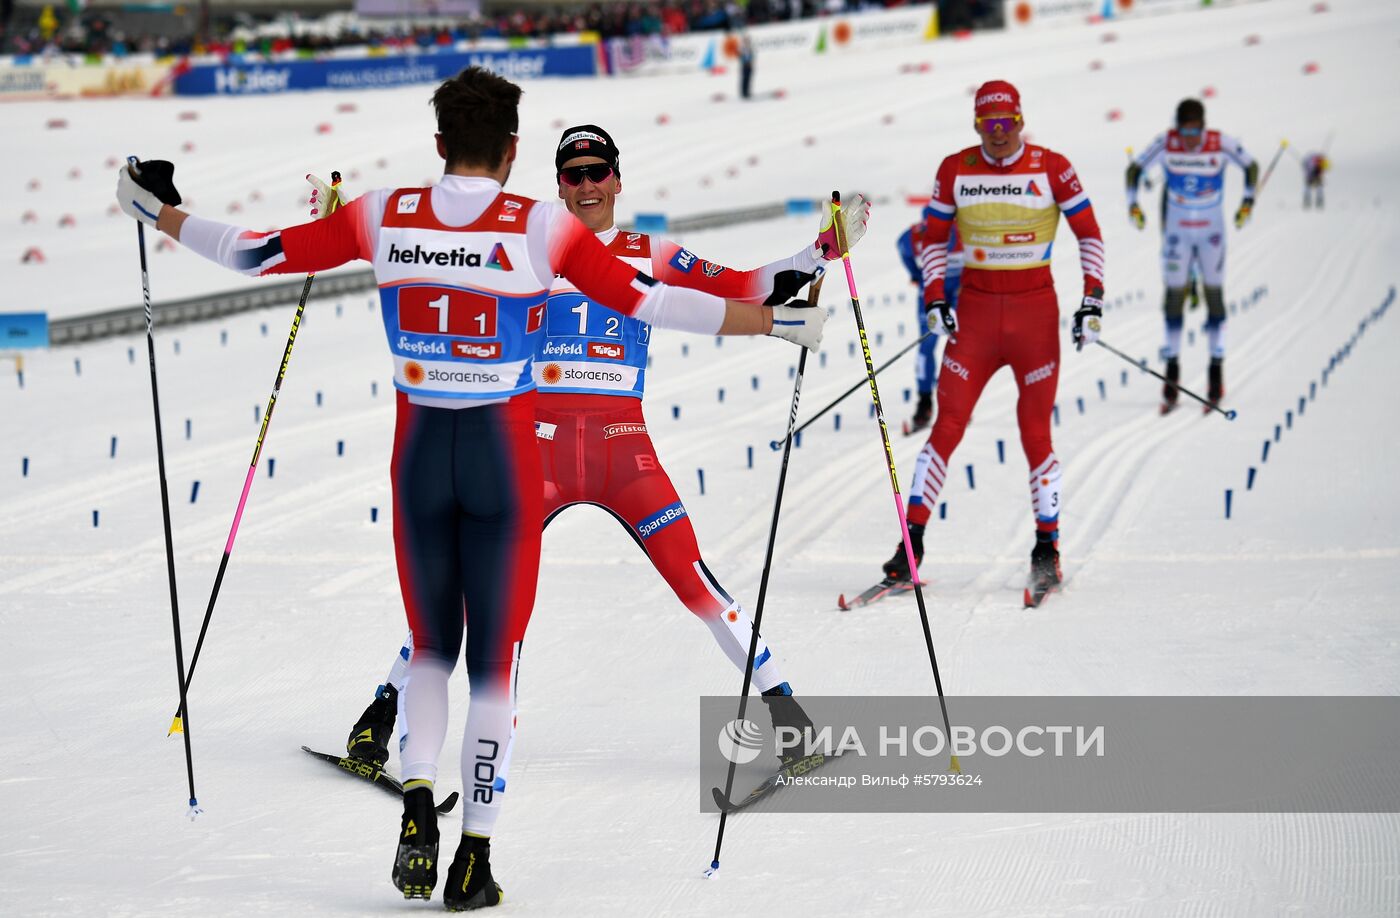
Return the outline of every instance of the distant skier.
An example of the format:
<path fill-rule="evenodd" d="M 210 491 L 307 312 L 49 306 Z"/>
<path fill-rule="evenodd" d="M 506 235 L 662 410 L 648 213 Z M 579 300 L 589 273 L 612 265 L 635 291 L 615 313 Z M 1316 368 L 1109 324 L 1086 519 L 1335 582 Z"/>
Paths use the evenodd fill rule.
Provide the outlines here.
<path fill-rule="evenodd" d="M 915 371 L 918 399 L 913 417 L 904 424 L 903 432 L 906 436 L 928 427 L 931 421 L 933 408 L 932 394 L 937 384 L 937 350 L 939 335 L 930 331 L 919 347 L 915 365 Z M 922 219 L 903 233 L 897 241 L 897 247 L 902 261 L 919 293 L 915 303 L 919 328 L 923 329 L 926 324 L 923 300 L 923 272 L 919 262 L 923 244 L 923 227 L 931 211 L 926 207 Z M 963 255 L 955 226 L 947 244 L 948 256 L 944 287 L 946 300 L 950 309 L 956 310 L 958 289 L 961 276 Z"/>
<path fill-rule="evenodd" d="M 1162 352 L 1168 382 L 1163 389 L 1163 414 L 1175 408 L 1178 399 L 1179 361 L 1188 278 L 1194 264 L 1203 282 L 1208 315 L 1206 324 L 1211 354 L 1207 400 L 1216 406 L 1224 396 L 1223 367 L 1227 318 L 1223 292 L 1226 244 L 1223 210 L 1224 169 L 1231 161 L 1245 172 L 1244 196 L 1234 217 L 1236 228 L 1243 228 L 1251 216 L 1259 165 L 1238 141 L 1215 130 L 1205 130 L 1205 106 L 1196 99 L 1184 99 L 1176 110 L 1176 127 L 1157 137 L 1128 167 L 1126 177 L 1129 219 L 1141 230 L 1146 219 L 1136 197 L 1142 174 L 1161 162 L 1165 175 L 1165 194 L 1162 261 L 1165 288 L 1164 305 L 1165 341 Z"/>
<path fill-rule="evenodd" d="M 756 52 L 749 32 L 745 31 L 741 34 L 738 53 L 740 66 L 740 94 L 742 99 L 747 100 L 751 98 L 751 88 L 756 60 Z"/>
<path fill-rule="evenodd" d="M 1023 123 L 1019 92 L 1008 82 L 997 80 L 983 84 L 975 94 L 975 128 L 982 142 L 943 159 L 934 182 L 921 259 L 928 327 L 948 336 L 937 392 L 938 409 L 931 434 L 916 463 L 907 510 L 916 564 L 922 559 L 924 530 L 946 479 L 950 460 L 987 382 L 1002 366 L 1011 366 L 1018 391 L 1017 416 L 1023 449 L 1029 464 L 1035 535 L 1025 604 L 1035 606 L 1061 582 L 1058 548 L 1061 468 L 1052 445 L 1051 421 L 1059 370 L 1059 308 L 1050 268 L 1050 254 L 1062 212 L 1078 240 L 1084 294 L 1074 315 L 1072 335 L 1078 349 L 1099 339 L 1102 312 L 1104 248 L 1090 202 L 1071 163 L 1059 153 L 1021 141 Z M 965 251 L 958 314 L 949 306 L 945 289 L 948 257 L 946 247 L 955 223 Z M 912 575 L 902 542 L 883 569 L 888 580 L 908 582 Z"/>
<path fill-rule="evenodd" d="M 264 233 L 205 220 L 160 202 L 174 196 L 169 163 L 119 171 L 117 198 L 125 213 L 166 233 L 205 257 L 248 275 L 315 272 L 361 258 L 373 263 L 398 394 L 391 476 L 394 502 L 393 532 L 401 589 L 416 649 L 403 695 L 409 740 L 403 752 L 404 809 L 391 878 L 406 898 L 430 898 L 437 881 L 438 835 L 432 792 L 448 722 L 448 679 L 465 644 L 471 694 L 462 747 L 463 833 L 448 872 L 444 900 L 449 910 L 496 905 L 502 897 L 490 869 L 490 837 L 500 810 L 513 743 L 517 655 L 534 603 L 541 539 L 543 475 L 536 440 L 534 354 L 543 329 L 549 288 L 558 274 L 571 279 L 585 294 L 643 322 L 706 334 L 773 334 L 816 348 L 825 310 L 780 306 L 771 309 L 666 285 L 616 258 L 565 208 L 502 191 L 518 149 L 520 87 L 481 68 L 471 67 L 439 84 L 432 98 L 437 117 L 436 147 L 446 172 L 436 186 L 371 191 L 319 221 Z"/>
<path fill-rule="evenodd" d="M 1320 211 L 1324 206 L 1324 195 L 1323 190 L 1325 173 L 1330 169 L 1330 163 L 1324 153 L 1312 153 L 1303 158 L 1302 162 L 1305 182 L 1303 205 L 1305 209 L 1314 206 Z"/>
<path fill-rule="evenodd" d="M 701 556 L 690 518 L 655 451 L 642 410 L 651 326 L 582 294 L 574 284 L 560 277 L 551 288 L 535 362 L 537 442 L 544 470 L 544 528 L 570 506 L 591 505 L 605 510 L 625 529 L 686 607 L 709 628 L 722 651 L 742 671 L 746 665 L 753 625 L 750 616 L 715 578 Z M 619 150 L 608 131 L 589 123 L 564 130 L 554 160 L 559 197 L 616 257 L 664 282 L 749 302 L 785 302 L 838 252 L 828 215 L 815 242 L 793 255 L 752 271 L 735 270 L 704 260 L 671 241 L 641 233 L 619 231 L 614 221 L 616 198 L 622 191 Z M 411 634 L 391 667 L 388 677 L 351 731 L 346 745 L 349 755 L 380 765 L 387 761 L 396 718 L 395 702 L 413 649 Z M 776 724 L 800 728 L 810 725 L 762 638 L 756 652 L 753 682 Z M 870 206 L 858 195 L 845 212 L 849 245 L 863 238 Z"/>

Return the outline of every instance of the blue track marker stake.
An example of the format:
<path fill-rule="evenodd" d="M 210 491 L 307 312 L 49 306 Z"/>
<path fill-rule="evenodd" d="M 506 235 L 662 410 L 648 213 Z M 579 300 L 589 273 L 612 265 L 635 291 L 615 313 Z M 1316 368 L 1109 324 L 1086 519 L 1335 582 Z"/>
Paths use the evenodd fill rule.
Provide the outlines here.
<path fill-rule="evenodd" d="M 854 342 L 848 342 L 848 356 L 854 356 L 855 354 L 856 347 Z"/>
<path fill-rule="evenodd" d="M 1279 442 L 1281 438 L 1281 434 L 1282 430 L 1281 425 L 1275 425 L 1274 434 L 1274 442 Z"/>
<path fill-rule="evenodd" d="M 192 505 L 196 502 L 200 484 L 199 480 L 194 480 L 192 486 L 189 501 Z"/>
<path fill-rule="evenodd" d="M 876 346 L 881 346 L 883 343 L 883 332 L 876 332 Z"/>
<path fill-rule="evenodd" d="M 907 403 L 911 401 L 912 397 L 912 390 L 909 388 L 903 388 L 903 401 Z"/>
<path fill-rule="evenodd" d="M 1306 401 L 1306 397 L 1299 397 L 1298 403 L 1298 407 L 1297 412 L 1300 417 L 1304 414 Z"/>
<path fill-rule="evenodd" d="M 868 407 L 868 415 L 871 419 L 875 417 L 875 407 L 872 402 Z"/>
<path fill-rule="evenodd" d="M 1122 386 L 1126 387 L 1128 384 L 1128 374 L 1126 370 L 1121 372 L 1120 381 Z"/>
<path fill-rule="evenodd" d="M 261 335 L 265 337 L 268 331 L 267 323 L 260 323 L 260 331 Z"/>
<path fill-rule="evenodd" d="M 256 404 L 253 406 L 254 416 L 254 423 L 256 424 L 260 422 L 261 416 L 261 405 Z"/>
<path fill-rule="evenodd" d="M 1293 413 L 1291 410 L 1285 412 L 1285 419 L 1286 427 L 1291 430 L 1293 421 Z"/>
<path fill-rule="evenodd" d="M 17 374 L 18 386 L 20 389 L 24 389 L 24 375 L 23 370 L 17 370 Z"/>
<path fill-rule="evenodd" d="M 79 358 L 74 358 L 74 363 L 75 375 L 81 376 L 81 362 Z"/>
<path fill-rule="evenodd" d="M 759 376 L 755 375 L 751 377 L 751 385 L 753 390 L 756 391 L 759 389 L 760 380 Z"/>
<path fill-rule="evenodd" d="M 190 440 L 192 437 L 192 420 L 186 417 L 185 422 L 185 434 L 186 440 Z"/>
<path fill-rule="evenodd" d="M 673 419 L 679 419 L 681 410 L 679 405 L 672 405 L 672 413 Z"/>
<path fill-rule="evenodd" d="M 841 417 L 839 413 L 834 413 L 834 430 L 839 431 L 841 427 Z"/>
<path fill-rule="evenodd" d="M 788 368 L 788 379 L 795 379 L 796 373 L 796 367 L 791 364 Z"/>
<path fill-rule="evenodd" d="M 1055 427 L 1060 425 L 1060 413 L 1058 404 L 1054 404 L 1052 407 L 1052 416 Z"/>
<path fill-rule="evenodd" d="M 323 392 L 318 390 L 315 394 L 315 403 L 317 407 L 321 407 L 323 403 Z"/>
<path fill-rule="evenodd" d="M 974 468 L 973 464 L 967 464 L 966 470 L 969 488 L 970 490 L 975 489 Z"/>
<path fill-rule="evenodd" d="M 94 528 L 98 528 L 99 524 L 99 511 L 95 509 L 92 512 L 92 522 Z"/>
<path fill-rule="evenodd" d="M 275 468 L 275 458 L 268 458 L 267 463 L 268 477 L 271 478 L 274 476 Z"/>
<path fill-rule="evenodd" d="M 135 351 L 134 347 L 128 347 L 128 355 L 129 363 L 134 364 L 135 360 Z"/>
<path fill-rule="evenodd" d="M 118 439 L 116 435 L 110 437 L 110 447 L 109 458 L 114 458 L 117 450 Z"/>
<path fill-rule="evenodd" d="M 1101 400 L 1106 399 L 1106 385 L 1104 379 L 1099 379 L 1097 383 L 1098 388 Z"/>
<path fill-rule="evenodd" d="M 173 349 L 175 354 L 179 355 L 181 351 L 180 343 L 179 339 L 173 339 Z"/>
<path fill-rule="evenodd" d="M 1263 444 L 1261 463 L 1267 463 L 1270 447 L 1270 441 L 1266 439 Z"/>
<path fill-rule="evenodd" d="M 337 456 L 344 456 L 344 440 L 337 440 L 336 448 Z"/>
<path fill-rule="evenodd" d="M 754 460 L 754 449 L 751 445 L 747 447 L 747 468 L 752 469 Z"/>
<path fill-rule="evenodd" d="M 801 431 L 794 432 L 793 443 L 794 448 L 800 448 L 802 435 Z"/>
<path fill-rule="evenodd" d="M 723 403 L 725 396 L 725 391 L 723 387 L 720 387 L 717 391 L 717 399 L 719 403 Z"/>
<path fill-rule="evenodd" d="M 377 397 L 377 381 L 371 381 L 371 393 L 372 397 Z"/>
<path fill-rule="evenodd" d="M 1249 466 L 1247 473 L 1247 490 L 1252 490 L 1256 475 L 1256 468 L 1253 466 Z"/>
<path fill-rule="evenodd" d="M 1309 387 L 1309 400 L 1315 400 L 1317 388 L 1317 381 L 1311 381 Z"/>
<path fill-rule="evenodd" d="M 1228 521 L 1231 518 L 1233 489 L 1225 489 L 1225 517 Z"/>
<path fill-rule="evenodd" d="M 689 348 L 688 343 L 683 343 L 681 349 L 681 353 L 682 357 L 688 357 L 689 352 Z"/>
<path fill-rule="evenodd" d="M 906 333 L 905 324 L 901 321 L 897 326 L 897 333 L 900 338 L 904 337 Z"/>
<path fill-rule="evenodd" d="M 1005 441 L 1001 439 L 996 440 L 998 460 L 999 464 L 1005 464 Z"/>
<path fill-rule="evenodd" d="M 941 502 L 939 508 L 939 516 L 940 520 L 946 520 L 947 516 L 947 502 Z"/>
<path fill-rule="evenodd" d="M 1079 414 L 1083 415 L 1085 412 L 1085 406 L 1084 401 L 1082 397 L 1077 397 L 1076 401 Z"/>
<path fill-rule="evenodd" d="M 378 507 L 370 507 L 370 522 L 373 523 L 377 522 L 378 516 Z"/>
<path fill-rule="evenodd" d="M 342 317 L 343 308 L 343 304 L 337 302 L 335 309 L 335 314 L 337 318 Z"/>
<path fill-rule="evenodd" d="M 26 457 L 22 457 L 22 477 L 27 477 L 29 468 L 29 459 L 26 455 Z"/>
<path fill-rule="evenodd" d="M 226 329 L 221 329 L 220 334 L 220 340 L 221 346 L 226 346 L 228 339 L 228 333 Z"/>
<path fill-rule="evenodd" d="M 647 358 L 646 367 L 649 369 L 653 366 L 653 355 L 648 354 Z"/>
<path fill-rule="evenodd" d="M 703 467 L 697 470 L 699 486 L 699 492 L 702 497 L 705 493 L 705 484 Z"/>
<path fill-rule="evenodd" d="M 723 337 L 716 335 L 715 338 L 715 346 L 718 348 L 722 346 L 723 342 Z"/>
<path fill-rule="evenodd" d="M 821 367 L 825 367 L 827 362 L 827 353 L 823 351 L 819 353 L 819 364 Z"/>

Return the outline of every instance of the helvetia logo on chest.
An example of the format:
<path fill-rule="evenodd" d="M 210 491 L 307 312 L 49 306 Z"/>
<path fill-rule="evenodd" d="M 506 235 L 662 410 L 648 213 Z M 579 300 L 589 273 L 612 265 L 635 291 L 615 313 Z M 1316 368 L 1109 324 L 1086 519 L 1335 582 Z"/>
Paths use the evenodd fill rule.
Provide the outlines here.
<path fill-rule="evenodd" d="M 472 252 L 463 247 L 452 249 L 435 251 L 416 244 L 411 247 L 400 248 L 397 244 L 391 243 L 390 248 L 385 257 L 388 262 L 409 265 L 432 265 L 442 267 L 483 267 L 505 271 L 513 271 L 513 266 L 502 244 L 496 243 L 484 260 L 480 252 Z"/>

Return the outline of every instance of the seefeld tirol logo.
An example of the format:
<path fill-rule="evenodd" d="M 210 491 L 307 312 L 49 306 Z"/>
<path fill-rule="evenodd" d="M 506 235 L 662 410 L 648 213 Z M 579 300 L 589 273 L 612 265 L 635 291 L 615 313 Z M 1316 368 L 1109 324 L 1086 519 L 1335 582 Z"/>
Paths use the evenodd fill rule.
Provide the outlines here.
<path fill-rule="evenodd" d="M 721 728 L 718 738 L 719 749 L 728 761 L 738 765 L 748 764 L 756 759 L 763 750 L 763 738 L 761 730 L 754 722 L 747 719 L 735 719 L 727 723 Z"/>

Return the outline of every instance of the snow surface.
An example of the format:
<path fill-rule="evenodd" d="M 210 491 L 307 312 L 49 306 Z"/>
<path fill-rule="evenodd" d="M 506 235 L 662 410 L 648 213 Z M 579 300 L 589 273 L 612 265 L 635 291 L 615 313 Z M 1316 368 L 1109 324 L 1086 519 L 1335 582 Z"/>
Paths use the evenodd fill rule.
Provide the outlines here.
<path fill-rule="evenodd" d="M 710 101 L 730 79 L 529 83 L 514 191 L 548 196 L 555 119 L 604 123 L 624 149 L 625 210 L 681 214 L 851 187 L 888 197 L 853 260 L 878 361 L 913 338 L 915 310 L 893 246 L 943 154 L 971 142 L 968 88 L 994 75 L 1020 84 L 1032 137 L 1069 155 L 1096 203 L 1109 251 L 1106 339 L 1136 355 L 1154 355 L 1160 334 L 1156 224 L 1139 235 L 1123 219 L 1122 153 L 1164 129 L 1178 98 L 1213 86 L 1209 118 L 1267 161 L 1284 137 L 1303 153 L 1335 131 L 1326 212 L 1300 210 L 1300 167 L 1286 154 L 1245 231 L 1230 233 L 1228 402 L 1240 419 L 1156 413 L 1157 385 L 1102 350 L 1063 354 L 1056 450 L 1065 465 L 1062 551 L 1068 588 L 1036 613 L 1019 608 L 1031 533 L 1010 376 L 994 379 L 951 466 L 947 517 L 928 532 L 932 627 L 951 704 L 965 694 L 1394 694 L 1400 690 L 1400 633 L 1391 599 L 1400 583 L 1397 391 L 1400 318 L 1372 324 L 1323 387 L 1320 372 L 1398 280 L 1394 153 L 1400 140 L 1396 45 L 1400 12 L 1389 0 L 1334 2 L 1319 16 L 1305 0 L 1281 0 L 1187 15 L 970 40 L 795 64 L 761 61 L 759 88 L 787 87 L 787 98 L 741 106 Z M 0 384 L 0 637 L 8 662 L 0 718 L 13 745 L 0 789 L 0 913 L 45 915 L 367 914 L 439 908 L 403 902 L 387 882 L 398 811 L 391 800 L 302 755 L 300 743 L 335 750 L 385 671 L 403 633 L 387 516 L 392 395 L 377 314 L 365 296 L 315 303 L 300 335 L 190 701 L 202 818 L 186 822 L 182 746 L 164 735 L 176 698 L 144 340 L 136 336 L 28 355 L 23 386 Z M 520 733 L 494 853 L 508 913 L 538 915 L 1392 915 L 1400 913 L 1400 820 L 1394 815 L 748 815 L 730 820 L 719 879 L 704 881 L 717 819 L 696 810 L 695 696 L 735 693 L 740 679 L 624 535 L 601 513 L 579 508 L 551 525 L 521 679 Z M 73 314 L 140 301 L 130 223 L 110 216 L 109 154 L 170 155 L 199 211 L 217 217 L 237 198 L 248 226 L 297 221 L 302 172 L 340 168 L 354 190 L 434 176 L 425 88 L 355 94 L 1 106 L 3 307 Z M 764 631 L 792 684 L 804 694 L 927 694 L 933 690 L 912 600 L 839 614 L 834 596 L 869 584 L 898 537 L 878 438 L 861 394 L 809 431 L 793 457 Z M 779 342 L 658 336 L 647 404 L 659 450 L 693 516 L 709 568 L 752 608 L 767 532 L 794 351 Z M 291 305 L 156 335 L 186 652 L 209 592 L 292 311 Z M 803 418 L 862 376 L 840 275 L 827 282 L 826 364 L 809 363 Z M 684 239 L 704 256 L 745 266 L 785 254 L 810 238 L 809 220 L 792 218 Z M 239 281 L 184 252 L 151 254 L 156 299 L 229 288 Z M 882 377 L 893 424 L 910 411 L 908 360 Z M 1183 382 L 1204 387 L 1206 349 L 1193 312 Z M 1066 316 L 1072 310 L 1078 265 L 1067 233 L 1056 262 Z M 1319 388 L 1261 464 L 1261 447 L 1315 381 Z M 904 481 L 921 443 L 895 443 Z M 45 248 L 46 266 L 15 264 L 26 244 Z M 445 747 L 443 774 L 454 775 L 460 720 Z M 898 65 L 926 58 L 932 73 L 902 76 Z M 70 120 L 66 132 L 41 129 L 56 112 Z M 1234 489 L 1234 519 L 1223 519 L 1224 489 Z"/>

